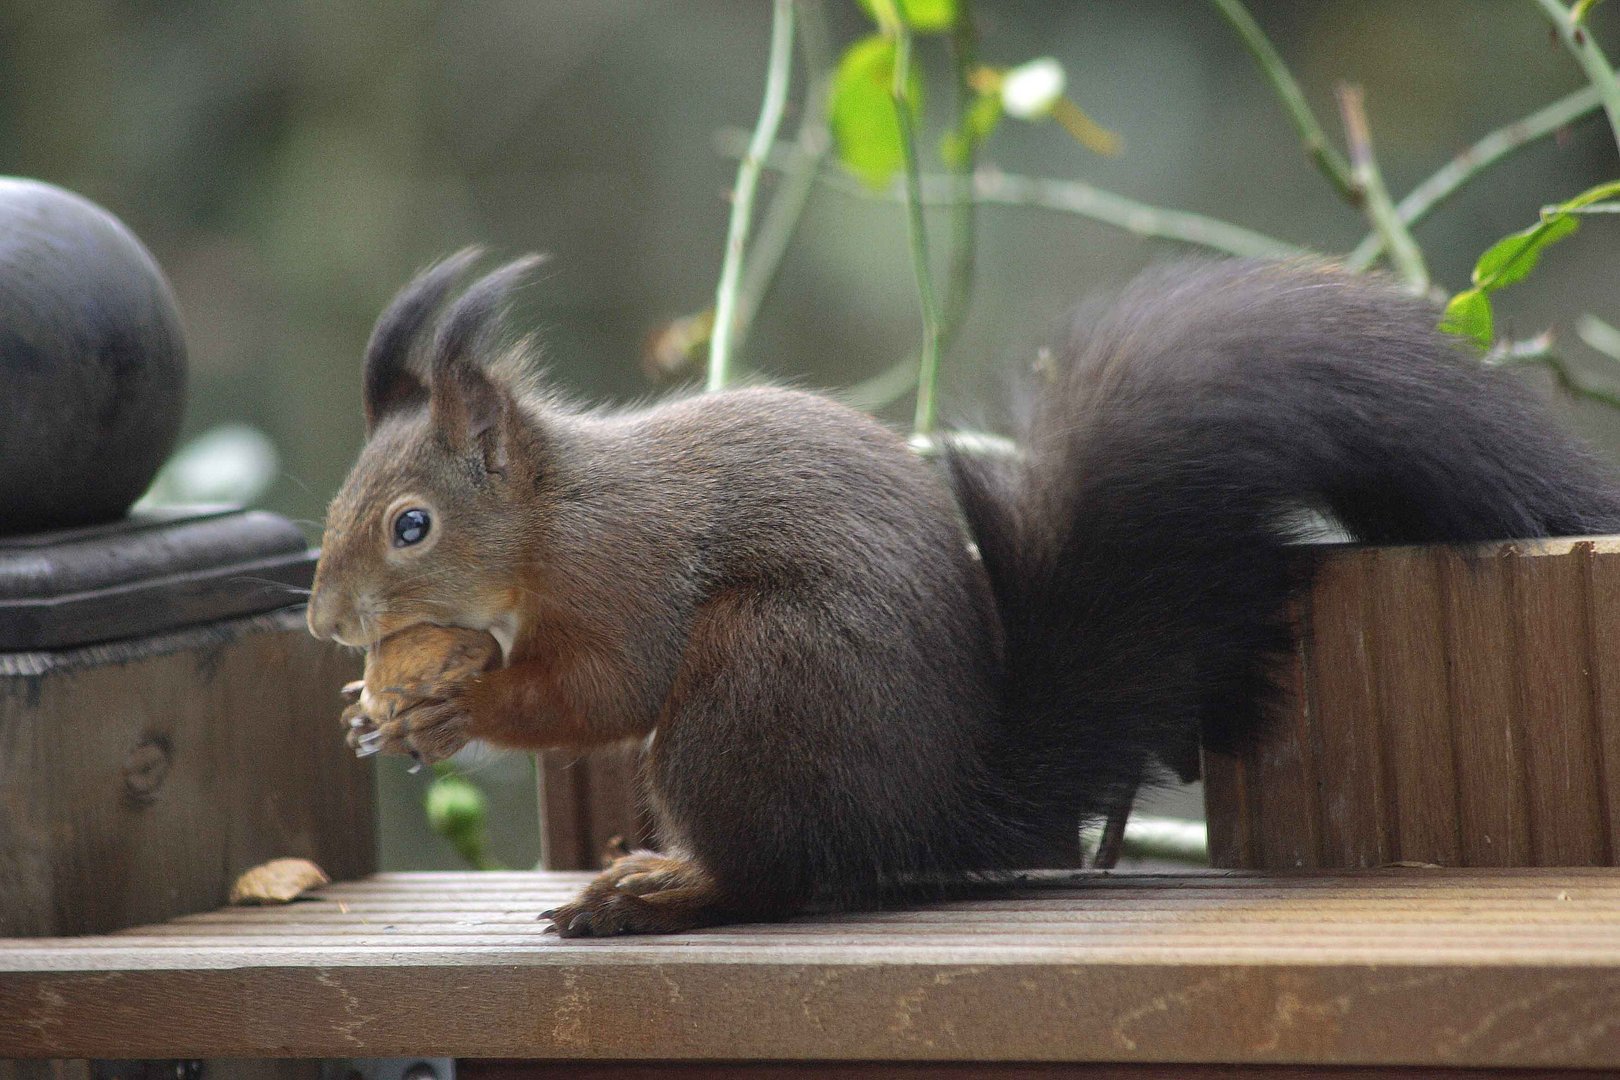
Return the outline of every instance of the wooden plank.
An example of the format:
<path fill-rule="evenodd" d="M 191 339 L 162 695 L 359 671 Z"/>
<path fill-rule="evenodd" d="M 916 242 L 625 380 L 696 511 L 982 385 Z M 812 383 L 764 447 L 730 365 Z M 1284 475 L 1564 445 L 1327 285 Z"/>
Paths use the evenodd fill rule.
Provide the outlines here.
<path fill-rule="evenodd" d="M 1318 765 L 1313 749 L 1312 728 L 1314 713 L 1311 696 L 1309 651 L 1314 644 L 1297 637 L 1297 646 L 1274 673 L 1279 691 L 1262 737 L 1247 742 L 1243 751 L 1245 813 L 1253 865 L 1281 868 L 1308 868 L 1320 865 Z M 1302 596 L 1291 611 L 1291 621 L 1297 626 L 1309 625 L 1311 598 Z M 1288 822 L 1288 828 L 1271 827 L 1271 822 Z"/>
<path fill-rule="evenodd" d="M 0 1080 L 93 1080 L 89 1061 L 81 1059 L 59 1060 L 0 1060 Z"/>
<path fill-rule="evenodd" d="M 1054 965 L 990 962 L 980 953 L 967 963 L 836 962 L 781 964 L 763 956 L 726 963 L 521 962 L 546 948 L 503 951 L 491 963 L 287 967 L 252 963 L 225 969 L 7 975 L 0 999 L 19 1021 L 0 1037 L 5 1053 L 24 1055 L 232 1056 L 271 1052 L 324 1056 L 514 1056 L 548 1058 L 851 1060 L 1066 1060 L 1618 1067 L 1620 1054 L 1612 1028 L 1620 1002 L 1620 972 L 1570 963 L 1490 967 L 1390 964 L 1372 969 L 1322 965 L 1177 962 Z"/>
<path fill-rule="evenodd" d="M 548 751 L 539 755 L 538 781 L 541 812 L 541 864 L 549 870 L 600 869 L 617 838 L 630 847 L 643 847 L 652 842 L 650 819 L 639 799 L 638 772 L 642 755 L 638 746 L 611 747 L 587 753 L 571 750 Z"/>
<path fill-rule="evenodd" d="M 82 663 L 63 653 L 43 674 L 0 677 L 0 789 L 8 811 L 0 822 L 0 935 L 96 932 L 223 904 L 234 875 L 261 861 L 286 855 L 312 858 L 334 877 L 357 877 L 375 868 L 371 771 L 345 751 L 337 735 L 338 687 L 358 674 L 358 658 L 310 638 L 297 609 L 150 639 L 115 656 L 104 646 Z"/>
<path fill-rule="evenodd" d="M 540 809 L 540 829 L 541 865 L 550 870 L 573 870 L 599 867 L 599 863 L 591 858 L 588 810 L 588 765 L 583 754 L 570 750 L 553 750 L 537 754 L 538 801 Z"/>
<path fill-rule="evenodd" d="M 1376 733 L 1384 766 L 1386 817 L 1390 832 L 1388 855 L 1394 859 L 1456 866 L 1462 856 L 1456 780 L 1450 731 L 1450 709 L 1440 564 L 1433 550 L 1413 548 L 1379 553 L 1376 575 L 1369 581 L 1370 604 L 1368 612 L 1377 641 L 1373 672 L 1379 721 Z"/>
<path fill-rule="evenodd" d="M 1250 818 L 1247 813 L 1246 777 L 1242 755 L 1225 749 L 1217 750 L 1205 744 L 1201 753 L 1201 766 L 1208 833 L 1208 846 L 1211 865 L 1218 868 L 1236 868 L 1255 865 L 1251 840 Z"/>
<path fill-rule="evenodd" d="M 1596 765 L 1598 793 L 1611 863 L 1620 860 L 1620 650 L 1614 647 L 1620 624 L 1620 552 L 1603 551 L 1596 544 L 1587 565 L 1586 591 L 1588 627 L 1586 660 L 1594 675 L 1593 719 L 1596 726 L 1593 743 L 1597 757 Z"/>
<path fill-rule="evenodd" d="M 1364 867 L 1402 859 L 1451 865 L 1606 865 L 1620 856 L 1620 654 L 1607 646 L 1606 628 L 1620 606 L 1620 540 L 1606 537 L 1457 547 L 1340 547 L 1326 554 L 1310 600 L 1308 626 L 1297 651 L 1304 666 L 1286 668 L 1279 712 L 1235 763 L 1213 760 L 1206 796 L 1214 854 L 1225 865 L 1276 867 L 1311 864 Z"/>
<path fill-rule="evenodd" d="M 1319 807 L 1322 864 L 1360 868 L 1392 861 L 1388 812 L 1389 795 L 1383 761 L 1369 611 L 1378 582 L 1382 551 L 1372 550 L 1349 557 L 1329 557 L 1319 569 L 1312 598 L 1311 643 L 1309 654 L 1310 717 L 1317 774 L 1325 778 Z M 1294 822 L 1263 822 L 1260 827 L 1294 828 Z"/>
<path fill-rule="evenodd" d="M 1510 617 L 1512 560 L 1518 557 L 1510 546 L 1485 556 L 1467 556 L 1446 548 L 1439 553 L 1444 600 L 1443 618 L 1447 645 L 1446 667 L 1452 757 L 1457 773 L 1457 812 L 1462 822 L 1460 861 L 1469 866 L 1522 866 L 1531 861 L 1520 719 L 1517 712 L 1513 671 L 1514 641 Z"/>
<path fill-rule="evenodd" d="M 98 938 L 0 942 L 0 1056 L 490 1056 L 566 1060 L 901 1061 L 1222 1063 L 1246 1065 L 1620 1068 L 1620 869 L 1405 870 L 1167 875 L 1044 874 L 1029 886 L 925 908 L 728 927 L 666 938 L 566 941 L 544 935 L 530 914 L 541 900 L 576 889 L 586 874 L 391 874 L 322 890 L 316 900 L 272 909 L 233 909 Z"/>
<path fill-rule="evenodd" d="M 590 762 L 591 792 L 585 809 L 593 852 L 600 862 L 604 854 L 616 849 L 646 847 L 651 839 L 650 821 L 641 801 L 640 774 L 643 754 L 639 744 L 632 746 L 613 747 L 593 752 Z"/>
<path fill-rule="evenodd" d="M 1228 1065 L 1082 1063 L 864 1062 L 808 1063 L 728 1062 L 724 1063 L 616 1062 L 610 1064 L 544 1061 L 470 1060 L 457 1063 L 457 1080 L 653 1080 L 664 1076 L 678 1080 L 839 1080 L 846 1077 L 918 1078 L 939 1076 L 948 1080 L 1064 1080 L 1071 1077 L 1081 1080 L 1214 1080 L 1235 1075 L 1272 1080 L 1392 1080 L 1398 1076 L 1431 1080 L 1482 1080 L 1478 1070 L 1381 1067 L 1256 1066 L 1235 1068 Z M 1493 1070 L 1489 1076 L 1501 1080 L 1547 1080 L 1546 1070 Z M 1589 1070 L 1559 1070 L 1556 1080 L 1599 1080 L 1612 1074 Z"/>
<path fill-rule="evenodd" d="M 1587 547 L 1578 543 L 1567 556 L 1510 559 L 1516 647 L 1510 659 L 1517 677 L 1518 702 L 1523 724 L 1523 752 L 1532 861 L 1544 865 L 1598 865 L 1611 860 L 1594 766 L 1600 753 L 1594 743 L 1594 690 L 1588 659 L 1585 595 Z"/>

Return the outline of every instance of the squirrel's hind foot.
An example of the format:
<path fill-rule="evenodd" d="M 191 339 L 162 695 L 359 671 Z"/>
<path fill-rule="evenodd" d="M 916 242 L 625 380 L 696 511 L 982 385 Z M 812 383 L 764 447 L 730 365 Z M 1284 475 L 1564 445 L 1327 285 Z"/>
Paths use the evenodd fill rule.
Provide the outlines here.
<path fill-rule="evenodd" d="M 553 924 L 547 930 L 568 937 L 674 933 L 736 920 L 722 890 L 700 866 L 691 860 L 664 856 L 649 852 L 639 852 L 617 859 L 612 866 L 590 883 L 574 901 L 541 914 Z"/>

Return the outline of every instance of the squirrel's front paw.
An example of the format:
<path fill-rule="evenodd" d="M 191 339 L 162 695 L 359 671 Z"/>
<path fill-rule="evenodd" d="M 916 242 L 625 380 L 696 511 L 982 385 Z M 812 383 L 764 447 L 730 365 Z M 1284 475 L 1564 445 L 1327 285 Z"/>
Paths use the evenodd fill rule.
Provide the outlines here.
<path fill-rule="evenodd" d="M 423 763 L 433 763 L 450 757 L 471 741 L 471 721 L 459 691 L 448 689 L 420 696 L 410 696 L 397 692 L 369 693 L 346 709 L 342 715 L 346 742 L 361 757 L 382 753 L 408 755 Z"/>
<path fill-rule="evenodd" d="M 360 757 L 380 753 L 408 754 L 421 762 L 433 762 L 449 757 L 471 740 L 468 710 L 461 694 L 475 678 L 499 663 L 502 654 L 498 642 L 487 632 L 418 624 L 384 638 L 368 651 L 365 679 L 344 688 L 360 697 L 341 714 L 348 744 Z"/>
<path fill-rule="evenodd" d="M 355 702 L 343 713 L 348 743 L 362 759 L 380 752 L 405 755 L 427 764 L 444 760 L 471 741 L 471 720 L 458 695 L 451 694 L 434 698 L 419 698 L 409 703 L 390 704 L 381 710 L 374 703 L 367 709 Z"/>
<path fill-rule="evenodd" d="M 397 739 L 407 753 L 419 761 L 429 764 L 449 758 L 471 741 L 471 719 L 459 693 L 451 692 L 445 696 L 423 699 L 399 711 L 392 720 L 393 728 L 383 737 Z"/>

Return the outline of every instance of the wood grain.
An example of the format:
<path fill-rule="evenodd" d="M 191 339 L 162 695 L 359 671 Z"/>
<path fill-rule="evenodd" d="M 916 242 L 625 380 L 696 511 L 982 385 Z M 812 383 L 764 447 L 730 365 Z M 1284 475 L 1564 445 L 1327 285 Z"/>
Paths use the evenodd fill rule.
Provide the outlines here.
<path fill-rule="evenodd" d="M 1602 537 L 1460 547 L 1337 547 L 1323 557 L 1293 662 L 1282 671 L 1283 692 L 1261 736 L 1243 745 L 1233 761 L 1216 761 L 1205 780 L 1214 864 L 1249 867 L 1325 866 L 1365 867 L 1403 860 L 1452 866 L 1614 865 L 1620 804 L 1620 654 L 1608 643 L 1609 629 L 1620 615 L 1620 538 Z"/>
<path fill-rule="evenodd" d="M 1380 749 L 1386 780 L 1386 825 L 1391 831 L 1387 852 L 1392 859 L 1450 865 L 1460 863 L 1461 845 L 1451 730 L 1451 711 L 1444 636 L 1442 577 L 1436 550 L 1405 548 L 1382 552 L 1367 614 L 1377 641 L 1374 675 Z"/>
<path fill-rule="evenodd" d="M 337 733 L 338 688 L 358 671 L 357 659 L 309 637 L 299 610 L 233 621 L 164 637 L 163 643 L 110 661 L 102 654 L 81 663 L 59 652 L 40 674 L 0 676 L 0 934 L 11 936 L 97 932 L 223 904 L 233 877 L 255 864 L 277 856 L 309 857 L 334 877 L 355 877 L 375 869 L 371 772 L 345 752 Z"/>
<path fill-rule="evenodd" d="M 1442 1068 L 1280 1066 L 1164 1065 L 1101 1063 L 840 1062 L 836 1063 L 784 1063 L 738 1062 L 723 1063 L 615 1062 L 610 1064 L 497 1060 L 458 1062 L 457 1080 L 649 1080 L 666 1077 L 675 1080 L 837 1080 L 844 1078 L 945 1078 L 949 1080 L 1158 1080 L 1215 1080 L 1236 1075 L 1264 1080 L 1363 1080 L 1394 1080 L 1400 1076 L 1430 1080 L 1482 1080 L 1478 1070 Z M 1491 1070 L 1493 1080 L 1549 1080 L 1546 1070 Z M 1554 1080 L 1603 1080 L 1612 1074 L 1593 1070 L 1559 1070 Z"/>
<path fill-rule="evenodd" d="M 851 914 L 658 938 L 566 942 L 545 934 L 533 914 L 579 888 L 586 874 L 390 874 L 323 888 L 315 900 L 279 908 L 218 911 L 99 937 L 0 942 L 0 1057 L 449 1056 L 577 1060 L 1233 1063 L 1304 1066 L 1549 1067 L 1620 1068 L 1620 869 L 1399 870 L 1169 875 L 1054 873 L 1015 889 L 914 910 Z"/>
<path fill-rule="evenodd" d="M 617 837 L 631 847 L 649 846 L 653 841 L 650 819 L 640 800 L 638 777 L 641 751 L 638 746 L 620 746 L 584 753 L 572 750 L 548 751 L 538 755 L 539 802 L 541 810 L 541 865 L 552 870 L 600 869 L 612 841 Z"/>
<path fill-rule="evenodd" d="M 1511 576 L 1518 553 L 1504 548 L 1482 558 L 1469 558 L 1449 548 L 1437 552 L 1443 584 L 1444 606 L 1438 614 L 1446 639 L 1445 663 L 1451 712 L 1448 725 L 1457 777 L 1457 799 L 1463 866 L 1528 865 L 1531 855 L 1521 719 L 1514 688 L 1515 635 L 1510 619 L 1488 615 L 1512 610 Z"/>
<path fill-rule="evenodd" d="M 1265 755 L 1269 739 L 1296 740 L 1302 727 L 1308 727 L 1314 759 L 1324 784 L 1314 801 L 1320 836 L 1320 864 L 1330 866 L 1369 866 L 1391 861 L 1392 840 L 1387 809 L 1389 796 L 1379 719 L 1379 699 L 1375 678 L 1371 608 L 1379 583 L 1382 553 L 1373 550 L 1358 558 L 1330 558 L 1320 568 L 1311 600 L 1311 620 L 1303 632 L 1309 634 L 1309 700 L 1294 705 L 1295 712 L 1272 722 L 1247 751 L 1253 755 Z M 1257 835 L 1276 830 L 1302 828 L 1302 823 L 1255 817 L 1249 826 Z"/>

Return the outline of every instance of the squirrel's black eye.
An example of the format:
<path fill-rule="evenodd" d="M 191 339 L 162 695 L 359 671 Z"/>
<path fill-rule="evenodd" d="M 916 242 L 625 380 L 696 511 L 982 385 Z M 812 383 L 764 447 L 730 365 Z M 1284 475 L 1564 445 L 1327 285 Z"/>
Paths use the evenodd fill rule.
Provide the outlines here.
<path fill-rule="evenodd" d="M 429 533 L 431 526 L 431 518 L 427 511 L 417 508 L 411 508 L 400 512 L 396 517 L 393 524 L 393 542 L 396 547 L 410 546 L 421 542 Z"/>

